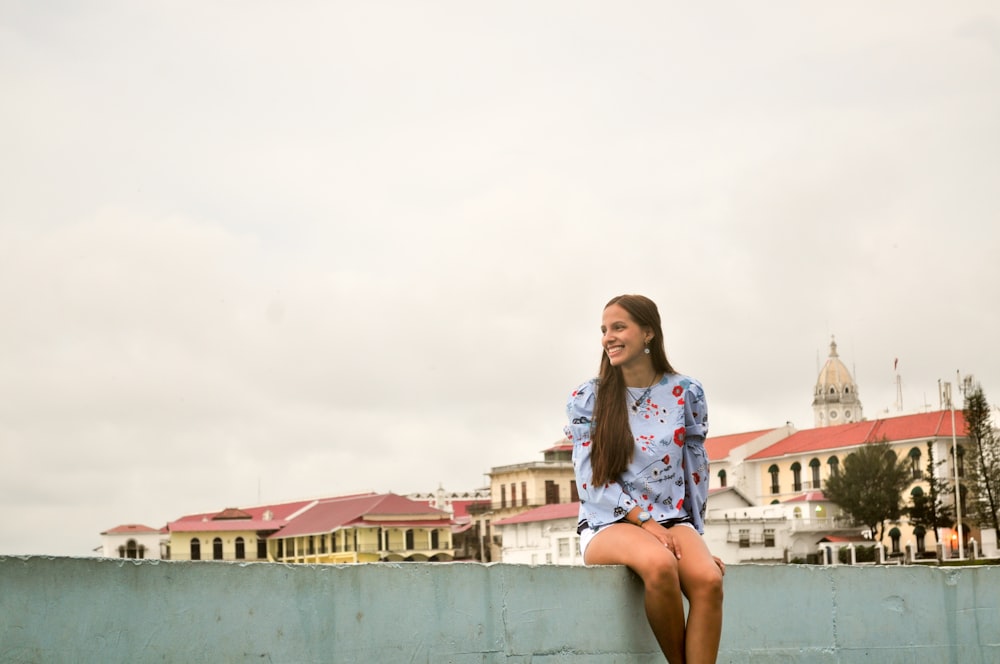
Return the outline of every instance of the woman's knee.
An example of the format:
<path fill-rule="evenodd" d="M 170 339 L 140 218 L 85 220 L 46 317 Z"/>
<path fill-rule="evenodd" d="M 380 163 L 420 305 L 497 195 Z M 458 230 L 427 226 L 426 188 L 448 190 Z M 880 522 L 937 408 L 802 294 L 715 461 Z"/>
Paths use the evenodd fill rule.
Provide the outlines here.
<path fill-rule="evenodd" d="M 690 575 L 687 581 L 685 590 L 689 600 L 698 600 L 721 603 L 723 598 L 723 579 L 721 571 L 716 568 L 710 568 L 706 568 L 698 573 Z"/>
<path fill-rule="evenodd" d="M 665 551 L 665 555 L 657 556 L 651 560 L 641 574 L 647 589 L 659 591 L 668 591 L 679 590 L 680 584 L 677 560 L 670 554 Z"/>

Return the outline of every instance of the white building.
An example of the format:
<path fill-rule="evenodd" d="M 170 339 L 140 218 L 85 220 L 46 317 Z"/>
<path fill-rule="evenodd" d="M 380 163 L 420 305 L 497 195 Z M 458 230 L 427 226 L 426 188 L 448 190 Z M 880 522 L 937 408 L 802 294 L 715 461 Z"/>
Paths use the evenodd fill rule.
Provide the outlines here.
<path fill-rule="evenodd" d="M 540 564 L 583 565 L 583 560 L 579 550 L 579 538 L 577 531 L 579 503 L 560 503 L 542 506 L 492 523 L 494 530 L 501 540 L 501 562 L 507 563 L 536 565 Z"/>
<path fill-rule="evenodd" d="M 165 529 L 156 529 L 140 524 L 123 524 L 101 533 L 101 546 L 97 549 L 102 557 L 117 558 L 142 559 L 160 559 L 164 557 L 162 551 L 168 535 Z"/>

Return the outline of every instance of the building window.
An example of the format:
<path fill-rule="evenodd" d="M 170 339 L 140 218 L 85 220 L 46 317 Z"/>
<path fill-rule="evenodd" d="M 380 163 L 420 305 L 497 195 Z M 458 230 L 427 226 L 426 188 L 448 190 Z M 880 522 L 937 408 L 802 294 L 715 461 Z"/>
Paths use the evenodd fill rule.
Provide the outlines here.
<path fill-rule="evenodd" d="M 811 471 L 811 488 L 816 489 L 821 488 L 820 470 L 821 464 L 818 458 L 813 458 L 809 463 Z"/>
<path fill-rule="evenodd" d="M 237 560 L 241 560 L 245 559 L 245 543 L 243 537 L 237 537 L 235 540 L 235 557 Z"/>
<path fill-rule="evenodd" d="M 718 472 L 720 487 L 727 487 L 727 478 L 726 471 L 723 469 Z"/>
<path fill-rule="evenodd" d="M 327 534 L 323 534 L 319 535 L 319 554 L 327 554 Z"/>
<path fill-rule="evenodd" d="M 119 549 L 123 557 L 133 559 L 144 559 L 145 547 L 137 544 L 137 542 L 133 539 L 129 539 L 125 545 L 124 550 Z"/>
<path fill-rule="evenodd" d="M 909 451 L 908 455 L 910 462 L 911 475 L 912 479 L 920 479 L 922 476 L 922 471 L 920 465 L 920 461 L 921 453 L 918 447 L 914 447 Z"/>
<path fill-rule="evenodd" d="M 925 536 L 926 532 L 925 527 L 917 525 L 913 530 L 913 534 L 915 541 L 917 553 L 922 554 L 926 552 Z"/>
<path fill-rule="evenodd" d="M 770 473 L 771 485 L 771 493 L 776 494 L 780 493 L 779 488 L 779 470 L 777 465 L 771 465 L 768 470 L 769 475 Z"/>
<path fill-rule="evenodd" d="M 277 539 L 276 554 L 277 559 L 281 559 L 284 558 L 284 539 Z"/>
<path fill-rule="evenodd" d="M 577 484 L 574 480 L 570 480 L 570 488 L 571 502 L 579 502 L 579 497 Z"/>
<path fill-rule="evenodd" d="M 775 547 L 775 532 L 773 528 L 765 528 L 763 532 L 764 544 L 765 547 Z"/>
<path fill-rule="evenodd" d="M 512 482 L 510 485 L 511 495 L 511 504 L 516 507 L 517 503 L 517 488 L 516 483 Z"/>
<path fill-rule="evenodd" d="M 415 548 L 415 544 L 414 531 L 411 529 L 407 529 L 405 532 L 405 550 L 412 550 Z"/>
<path fill-rule="evenodd" d="M 435 550 L 440 548 L 440 535 L 438 529 L 431 530 L 431 548 Z"/>
<path fill-rule="evenodd" d="M 552 480 L 545 480 L 545 504 L 559 504 L 559 488 L 556 482 Z"/>
<path fill-rule="evenodd" d="M 200 542 L 199 538 L 192 538 L 190 545 L 190 560 L 201 560 Z"/>
<path fill-rule="evenodd" d="M 560 558 L 568 558 L 570 555 L 570 538 L 558 538 L 558 554 Z"/>
<path fill-rule="evenodd" d="M 891 540 L 891 552 L 895 554 L 900 553 L 900 541 L 901 533 L 899 529 L 894 527 L 889 531 L 889 535 Z"/>
<path fill-rule="evenodd" d="M 315 555 L 315 543 L 314 536 L 310 535 L 307 541 L 307 551 L 308 555 Z"/>
<path fill-rule="evenodd" d="M 521 488 L 522 506 L 528 506 L 527 489 L 527 482 L 522 480 L 521 484 Z"/>
<path fill-rule="evenodd" d="M 213 539 L 213 560 L 223 560 L 223 543 L 221 538 L 217 537 Z"/>
<path fill-rule="evenodd" d="M 802 491 L 801 472 L 801 466 L 798 462 L 792 463 L 791 469 L 793 473 L 793 491 Z"/>
<path fill-rule="evenodd" d="M 739 548 L 750 548 L 750 533 L 749 529 L 739 529 Z"/>
<path fill-rule="evenodd" d="M 830 476 L 837 476 L 839 473 L 839 461 L 836 456 L 832 456 L 826 461 L 830 469 Z"/>
<path fill-rule="evenodd" d="M 267 542 L 263 537 L 258 537 L 257 542 L 257 558 L 261 560 L 266 560 L 268 556 L 267 555 Z"/>
<path fill-rule="evenodd" d="M 502 484 L 500 485 L 501 492 L 501 503 L 500 507 L 502 509 L 506 507 L 506 485 Z"/>

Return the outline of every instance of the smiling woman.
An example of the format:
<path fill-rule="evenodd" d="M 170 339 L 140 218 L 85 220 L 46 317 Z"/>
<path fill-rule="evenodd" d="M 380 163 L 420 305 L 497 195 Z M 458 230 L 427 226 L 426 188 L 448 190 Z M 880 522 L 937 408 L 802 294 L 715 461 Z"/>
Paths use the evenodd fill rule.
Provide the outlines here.
<path fill-rule="evenodd" d="M 569 423 L 564 431 L 573 443 L 573 455 L 580 506 L 578 531 L 585 562 L 589 565 L 615 564 L 628 566 L 642 578 L 645 588 L 645 605 L 648 621 L 668 662 L 700 664 L 716 661 L 721 636 L 723 563 L 712 556 L 701 538 L 710 472 L 704 442 L 707 431 L 707 404 L 699 382 L 675 372 L 666 357 L 658 309 L 650 299 L 639 295 L 623 295 L 612 299 L 605 307 L 601 326 L 602 352 L 599 378 L 587 382 L 572 393 L 567 407 Z M 689 600 L 690 612 L 685 622 L 682 594 Z"/>

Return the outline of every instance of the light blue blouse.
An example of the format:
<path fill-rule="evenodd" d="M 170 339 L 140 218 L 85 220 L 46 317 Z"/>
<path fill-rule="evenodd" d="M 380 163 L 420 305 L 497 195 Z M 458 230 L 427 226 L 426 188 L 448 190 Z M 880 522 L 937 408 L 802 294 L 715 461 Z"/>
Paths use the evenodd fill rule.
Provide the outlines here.
<path fill-rule="evenodd" d="M 656 521 L 689 517 L 699 533 L 703 533 L 709 480 L 709 464 L 704 444 L 708 429 L 706 398 L 701 384 L 692 378 L 678 374 L 667 374 L 657 383 L 634 409 L 634 395 L 628 404 L 629 423 L 636 441 L 632 462 L 617 482 L 598 487 L 591 485 L 591 429 L 598 379 L 591 379 L 572 393 L 567 404 L 568 423 L 564 431 L 573 444 L 573 459 L 580 502 L 579 523 L 595 531 L 620 520 L 636 505 L 651 513 Z"/>

